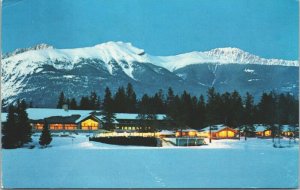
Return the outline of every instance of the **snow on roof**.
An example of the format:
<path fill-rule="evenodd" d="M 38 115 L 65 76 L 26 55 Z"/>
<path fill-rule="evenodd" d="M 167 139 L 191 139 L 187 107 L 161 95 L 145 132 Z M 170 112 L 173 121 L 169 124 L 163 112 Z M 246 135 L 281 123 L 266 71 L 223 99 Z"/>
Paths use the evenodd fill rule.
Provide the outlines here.
<path fill-rule="evenodd" d="M 64 116 L 79 115 L 84 116 L 82 115 L 87 115 L 92 112 L 94 111 L 92 110 L 67 110 L 67 111 L 63 109 L 59 109 L 43 108 L 29 108 L 25 111 L 27 111 L 29 119 L 36 120 L 42 119 L 53 116 Z"/>
<path fill-rule="evenodd" d="M 187 132 L 194 131 L 198 131 L 194 129 L 183 129 L 182 132 Z"/>
<path fill-rule="evenodd" d="M 270 127 L 262 124 L 254 124 L 255 130 L 257 132 L 262 132 L 268 129 Z"/>
<path fill-rule="evenodd" d="M 214 125 L 203 128 L 201 131 L 203 132 L 204 130 L 206 132 L 210 130 L 210 128 L 211 126 L 211 132 L 217 132 L 229 126 L 225 126 L 224 124 L 217 124 L 219 125 Z"/>
<path fill-rule="evenodd" d="M 125 119 L 132 120 L 138 119 L 138 114 L 134 113 L 116 113 L 115 115 L 116 119 L 122 119 L 127 120 Z M 162 120 L 167 116 L 164 114 L 156 114 L 157 118 L 157 120 Z"/>
<path fill-rule="evenodd" d="M 175 135 L 175 131 L 163 130 L 159 132 L 161 135 Z"/>
<path fill-rule="evenodd" d="M 75 121 L 77 122 L 89 116 L 95 110 L 66 110 L 62 109 L 42 108 L 29 108 L 25 111 L 27 111 L 29 119 L 36 120 L 44 119 L 45 118 L 55 116 L 63 116 L 80 115 L 80 118 Z M 138 119 L 138 114 L 136 113 L 116 113 L 115 115 L 116 119 L 125 119 L 123 120 L 129 119 L 134 120 Z M 157 120 L 163 120 L 166 116 L 165 114 L 157 114 Z M 1 121 L 4 122 L 6 121 L 6 117 L 7 113 L 2 113 L 1 116 Z M 95 118 L 96 117 L 100 120 L 102 119 L 102 115 L 95 114 Z M 114 123 L 118 123 L 116 120 Z"/>
<path fill-rule="evenodd" d="M 103 115 L 94 115 L 97 119 L 102 121 L 103 117 Z M 112 123 L 114 124 L 118 124 L 119 123 L 115 118 Z"/>
<path fill-rule="evenodd" d="M 2 111 L 1 116 L 1 122 L 6 122 L 7 118 L 7 113 L 3 113 Z"/>
<path fill-rule="evenodd" d="M 296 126 L 290 125 L 282 125 L 281 129 L 283 133 L 284 132 L 291 132 L 295 130 L 299 130 L 300 129 Z"/>
<path fill-rule="evenodd" d="M 86 114 L 84 115 L 83 115 L 75 121 L 77 122 L 75 123 L 78 123 L 87 118 L 91 116 L 91 114 Z M 93 115 L 93 117 L 94 117 L 100 121 L 102 121 L 103 117 L 102 115 Z M 113 122 L 114 124 L 118 124 L 119 122 L 115 120 Z"/>
<path fill-rule="evenodd" d="M 82 115 L 74 122 L 77 123 L 78 123 L 88 117 L 92 115 L 89 114 L 84 114 L 86 115 Z M 97 119 L 99 119 L 98 116 Z"/>

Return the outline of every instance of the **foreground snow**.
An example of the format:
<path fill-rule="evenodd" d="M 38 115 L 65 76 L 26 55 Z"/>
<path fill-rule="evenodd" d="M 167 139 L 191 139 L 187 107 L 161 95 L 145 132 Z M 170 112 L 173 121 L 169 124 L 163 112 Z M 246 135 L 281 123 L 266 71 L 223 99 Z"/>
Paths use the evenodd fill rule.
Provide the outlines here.
<path fill-rule="evenodd" d="M 236 188 L 247 187 L 270 188 L 294 188 L 298 186 L 298 143 L 290 148 L 272 148 L 272 140 L 261 139 L 235 140 L 215 140 L 209 145 L 198 147 L 150 147 L 123 146 L 111 145 L 88 141 L 87 133 L 70 137 L 53 137 L 52 147 L 45 149 L 34 148 L 30 149 L 3 150 L 3 181 L 4 187 L 11 188 L 47 188 L 54 187 L 59 188 L 64 187 L 79 188 L 112 187 L 119 188 L 141 187 L 198 188 Z M 38 135 L 34 137 L 34 143 L 37 143 Z M 284 139 L 283 144 L 288 145 L 288 140 Z"/>

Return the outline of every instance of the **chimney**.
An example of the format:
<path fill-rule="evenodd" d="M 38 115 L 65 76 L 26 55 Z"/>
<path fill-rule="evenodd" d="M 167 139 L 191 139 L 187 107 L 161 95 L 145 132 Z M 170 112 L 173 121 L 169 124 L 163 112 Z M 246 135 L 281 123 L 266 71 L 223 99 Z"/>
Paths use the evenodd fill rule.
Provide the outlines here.
<path fill-rule="evenodd" d="M 68 111 L 68 105 L 66 104 L 65 103 L 62 107 L 64 111 Z"/>

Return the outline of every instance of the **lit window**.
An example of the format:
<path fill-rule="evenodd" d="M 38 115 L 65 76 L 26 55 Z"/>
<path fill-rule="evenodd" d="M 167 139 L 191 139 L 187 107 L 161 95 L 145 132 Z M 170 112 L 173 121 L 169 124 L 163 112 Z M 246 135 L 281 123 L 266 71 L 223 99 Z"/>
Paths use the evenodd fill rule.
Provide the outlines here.
<path fill-rule="evenodd" d="M 82 129 L 83 130 L 97 130 L 98 128 L 99 123 L 91 119 L 89 119 L 81 123 Z"/>

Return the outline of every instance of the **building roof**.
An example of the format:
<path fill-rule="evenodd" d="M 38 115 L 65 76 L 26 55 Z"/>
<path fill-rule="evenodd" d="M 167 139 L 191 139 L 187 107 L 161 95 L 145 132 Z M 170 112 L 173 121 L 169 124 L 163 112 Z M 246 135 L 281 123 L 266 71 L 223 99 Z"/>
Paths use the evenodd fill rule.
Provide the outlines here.
<path fill-rule="evenodd" d="M 34 120 L 38 120 L 43 119 L 48 117 L 57 116 L 65 116 L 78 115 L 82 116 L 83 115 L 87 115 L 92 112 L 94 111 L 92 110 L 69 110 L 65 111 L 64 109 L 60 109 L 42 108 L 29 108 L 26 110 L 28 114 L 28 118 Z"/>
<path fill-rule="evenodd" d="M 291 132 L 299 130 L 299 127 L 291 125 L 282 125 L 281 130 L 283 132 Z"/>
<path fill-rule="evenodd" d="M 217 132 L 223 129 L 229 127 L 224 125 L 224 124 L 217 124 L 219 125 L 214 125 L 206 127 L 199 131 L 204 132 L 209 132 L 211 126 L 211 132 Z"/>
<path fill-rule="evenodd" d="M 83 119 L 92 113 L 94 113 L 97 118 L 101 120 L 102 119 L 101 112 L 95 112 L 95 110 L 67 110 L 61 109 L 43 108 L 29 108 L 26 110 L 28 114 L 28 118 L 32 120 L 41 120 L 48 117 L 59 116 L 65 116 L 63 117 L 75 115 L 80 115 L 80 118 L 84 118 Z M 137 120 L 138 118 L 138 114 L 136 113 L 117 113 L 115 114 L 116 120 L 120 119 L 121 120 Z M 1 121 L 5 123 L 6 119 L 7 113 L 1 113 Z M 163 120 L 166 116 L 165 114 L 157 114 L 157 120 Z M 114 122 L 117 123 L 117 121 Z"/>
<path fill-rule="evenodd" d="M 73 115 L 71 116 L 54 116 L 46 118 L 45 119 L 48 124 L 53 123 L 69 124 L 75 124 L 77 119 L 81 116 L 79 115 Z"/>
<path fill-rule="evenodd" d="M 86 114 L 87 115 L 83 115 L 76 120 L 76 123 L 78 123 L 89 117 L 93 117 L 97 119 L 98 121 L 102 121 L 103 117 L 102 115 L 98 115 Z M 113 123 L 116 124 L 120 123 L 114 119 Z"/>
<path fill-rule="evenodd" d="M 182 132 L 187 132 L 194 131 L 198 131 L 194 129 L 183 129 Z M 179 129 L 179 131 L 180 131 L 180 130 Z"/>
<path fill-rule="evenodd" d="M 262 132 L 270 128 L 270 126 L 261 124 L 255 124 L 253 125 L 254 127 L 256 132 Z"/>
<path fill-rule="evenodd" d="M 139 119 L 138 116 L 140 114 L 134 113 L 116 113 L 115 115 L 116 119 L 129 120 L 137 120 Z M 157 120 L 164 120 L 166 116 L 165 114 L 156 114 Z"/>
<path fill-rule="evenodd" d="M 1 113 L 1 122 L 6 122 L 7 118 L 7 113 Z"/>
<path fill-rule="evenodd" d="M 158 133 L 161 135 L 175 135 L 175 131 L 163 130 Z"/>

